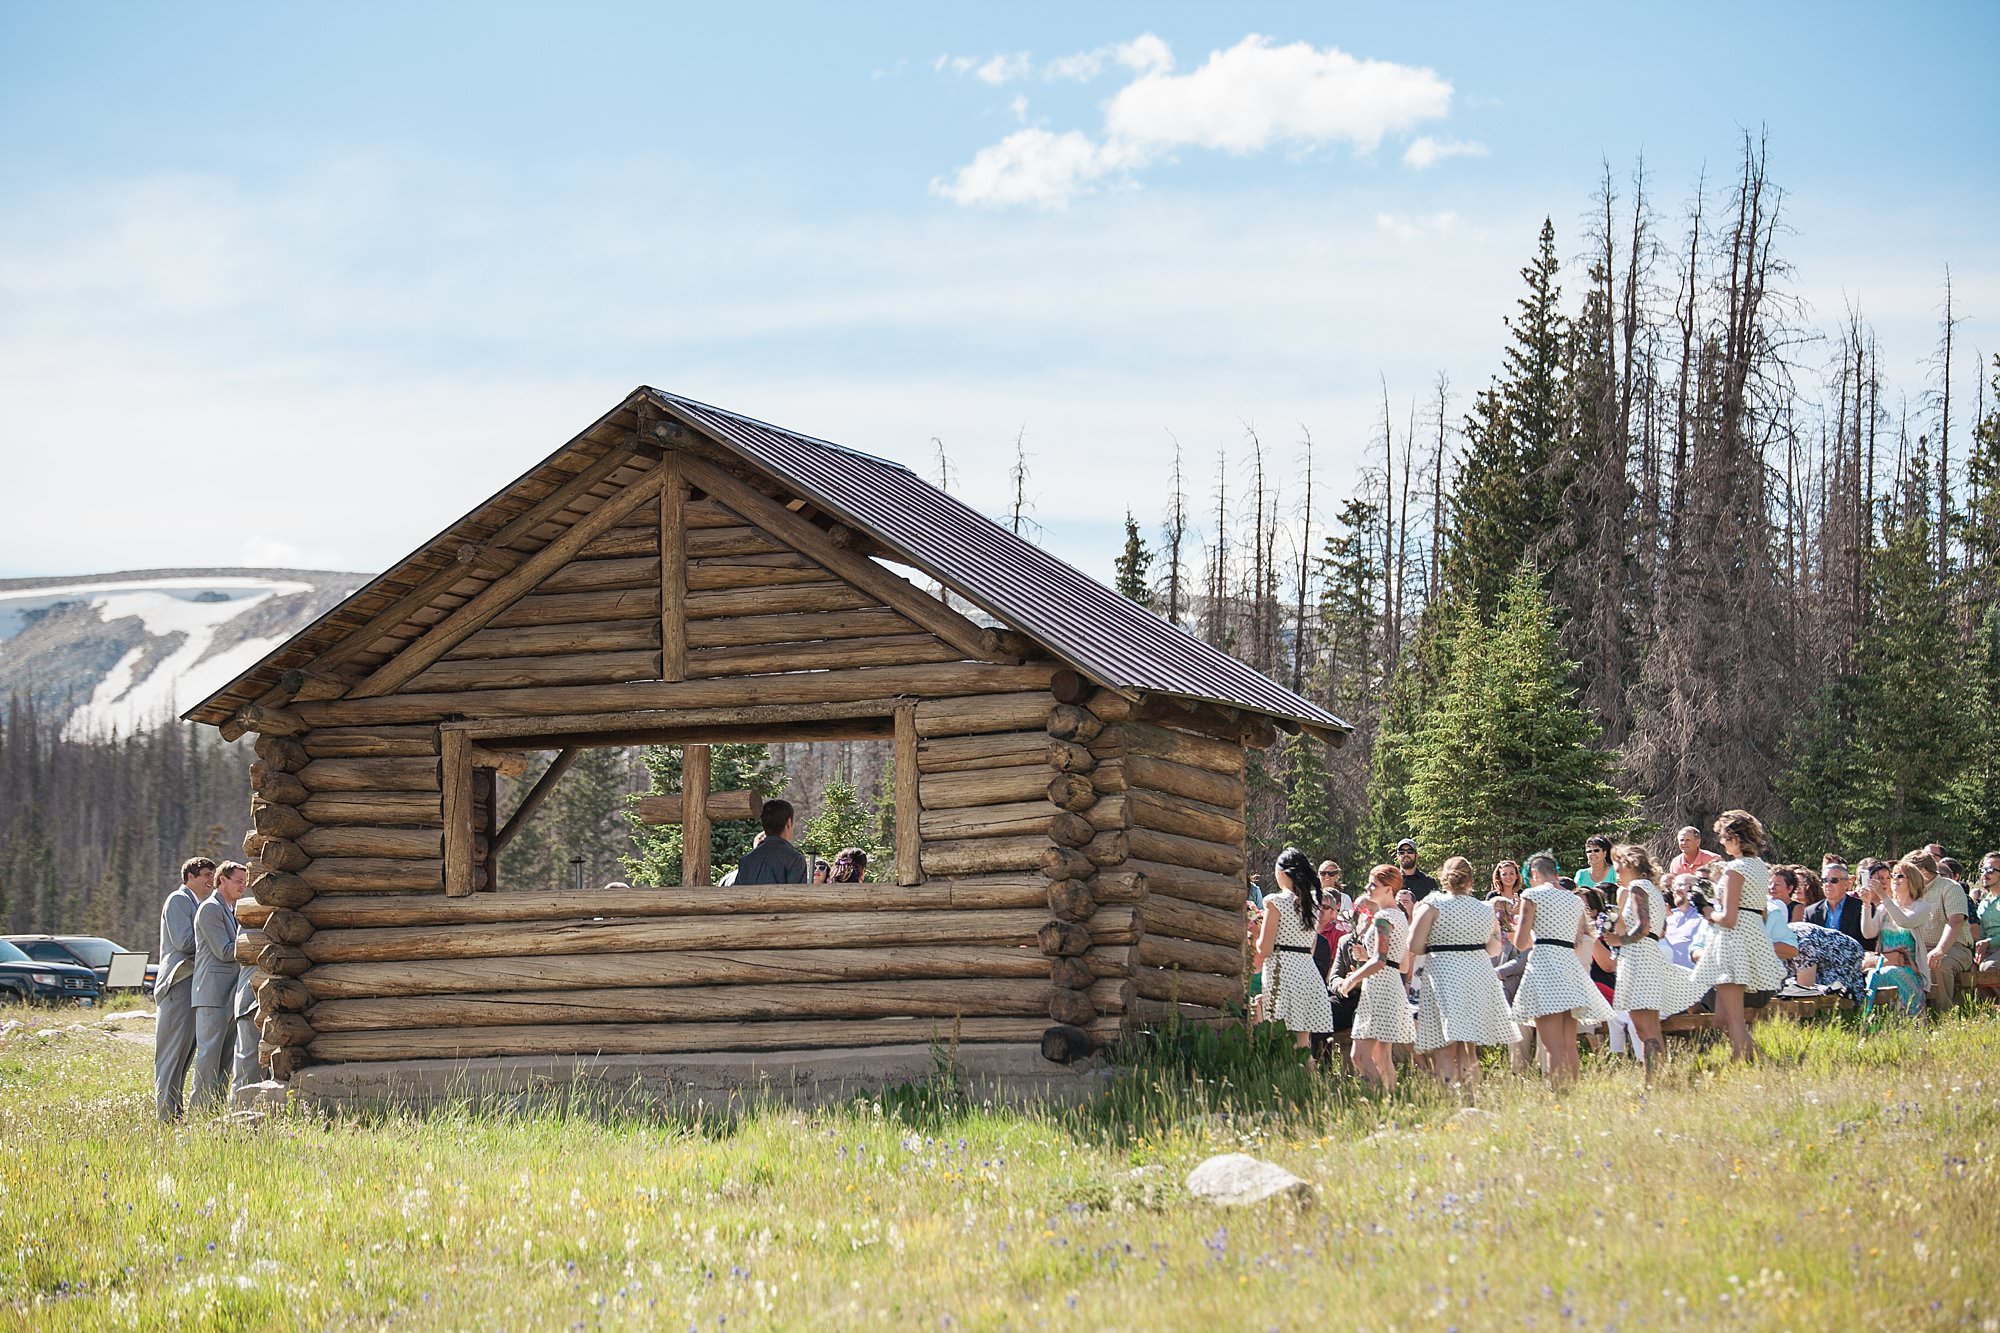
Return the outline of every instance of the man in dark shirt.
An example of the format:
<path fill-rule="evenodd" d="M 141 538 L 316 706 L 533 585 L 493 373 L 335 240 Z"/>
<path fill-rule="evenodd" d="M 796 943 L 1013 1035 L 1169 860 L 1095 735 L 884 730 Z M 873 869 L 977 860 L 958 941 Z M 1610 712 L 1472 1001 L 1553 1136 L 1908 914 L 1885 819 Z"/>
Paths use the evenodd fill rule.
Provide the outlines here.
<path fill-rule="evenodd" d="M 1431 893 L 1437 890 L 1438 884 L 1434 878 L 1418 868 L 1418 847 L 1413 839 L 1405 838 L 1397 846 L 1397 864 L 1403 875 L 1403 885 L 1412 895 L 1413 901 L 1421 902 Z"/>
<path fill-rule="evenodd" d="M 793 842 L 796 820 L 794 807 L 785 800 L 769 800 L 762 807 L 761 821 L 766 837 L 739 863 L 732 883 L 737 887 L 765 884 L 803 884 L 809 881 L 807 862 Z"/>

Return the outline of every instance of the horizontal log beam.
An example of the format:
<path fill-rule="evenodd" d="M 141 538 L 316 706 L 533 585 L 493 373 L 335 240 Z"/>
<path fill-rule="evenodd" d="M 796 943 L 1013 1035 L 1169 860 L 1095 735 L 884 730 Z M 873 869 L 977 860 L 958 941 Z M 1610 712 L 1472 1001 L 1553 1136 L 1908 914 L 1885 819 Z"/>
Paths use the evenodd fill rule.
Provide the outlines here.
<path fill-rule="evenodd" d="M 832 581 L 827 572 L 800 555 L 787 554 L 690 561 L 687 568 L 687 585 L 690 593 L 772 588 L 828 583 Z"/>
<path fill-rule="evenodd" d="M 298 838 L 299 845 L 312 857 L 350 857 L 408 859 L 441 858 L 443 853 L 442 830 L 417 828 L 380 828 L 361 826 L 311 827 Z"/>
<path fill-rule="evenodd" d="M 1226 845 L 1241 845 L 1246 837 L 1246 825 L 1241 812 L 1192 800 L 1185 797 L 1168 797 L 1154 791 L 1133 791 L 1128 798 L 1130 818 L 1134 827 Z"/>
<path fill-rule="evenodd" d="M 443 692 L 602 684 L 658 679 L 657 648 L 617 652 L 588 652 L 560 655 L 443 660 L 412 677 L 400 687 L 406 693 Z"/>
<path fill-rule="evenodd" d="M 770 586 L 742 589 L 723 589 L 688 593 L 686 611 L 692 636 L 696 621 L 784 614 L 857 610 L 879 607 L 877 600 L 865 593 L 844 584 L 829 582 L 811 582 L 790 586 Z"/>
<path fill-rule="evenodd" d="M 688 648 L 699 649 L 876 637 L 917 632 L 914 624 L 884 606 L 854 610 L 743 616 L 720 620 L 705 620 L 688 627 Z"/>
<path fill-rule="evenodd" d="M 311 1009 L 310 1020 L 318 1033 L 465 1026 L 737 1022 L 793 1019 L 1028 1016 L 1045 1012 L 1050 985 L 1043 977 L 707 986 L 670 988 L 625 987 L 549 992 L 500 992 L 321 1001 Z"/>
<path fill-rule="evenodd" d="M 1137 946 L 1137 959 L 1143 964 L 1154 969 L 1179 969 L 1185 972 L 1197 972 L 1241 979 L 1247 969 L 1244 943 L 1240 941 L 1234 946 L 1184 940 L 1171 936 L 1149 933 L 1141 938 Z"/>
<path fill-rule="evenodd" d="M 1237 910 L 1248 897 L 1247 886 L 1240 877 L 1173 864 L 1140 859 L 1126 861 L 1125 867 L 1145 874 L 1150 892 L 1225 910 Z"/>
<path fill-rule="evenodd" d="M 922 807 L 925 811 L 1024 802 L 1045 796 L 1050 773 L 1044 763 L 943 774 L 925 774 L 920 777 L 919 790 Z"/>
<path fill-rule="evenodd" d="M 299 781 L 314 792 L 435 792 L 440 790 L 440 762 L 436 758 L 325 759 L 314 761 L 298 772 Z"/>
<path fill-rule="evenodd" d="M 816 642 L 743 646 L 689 651 L 687 664 L 690 677 L 729 677 L 814 669 L 947 662 L 961 658 L 959 651 L 924 633 Z"/>
<path fill-rule="evenodd" d="M 316 794 L 300 806 L 300 812 L 315 825 L 355 825 L 441 827 L 441 794 L 437 792 L 418 793 L 398 792 L 327 792 Z"/>
<path fill-rule="evenodd" d="M 528 627 L 613 622 L 640 619 L 659 620 L 661 599 L 660 589 L 655 586 L 649 589 L 559 594 L 531 593 L 523 596 L 489 622 L 489 629 L 515 629 Z"/>
<path fill-rule="evenodd" d="M 1048 838 L 1052 817 L 1060 813 L 1053 810 L 1045 799 L 999 805 L 923 810 L 919 818 L 919 831 L 926 842 L 973 838 L 1014 837 Z"/>
<path fill-rule="evenodd" d="M 429 927 L 330 930 L 323 927 L 306 948 L 315 962 L 497 957 L 650 950 L 887 946 L 903 944 L 979 944 L 1013 946 L 1031 943 L 1047 913 L 1030 909 L 1015 911 L 944 911 L 889 913 L 739 913 L 732 917 L 681 919 L 608 918 L 596 920 Z"/>
<path fill-rule="evenodd" d="M 510 892 L 449 902 L 430 895 L 318 898 L 303 911 L 308 920 L 321 930 L 410 926 L 446 926 L 510 923 L 574 923 L 597 917 L 620 919 L 740 916 L 748 909 L 784 913 L 873 914 L 1038 906 L 1045 890 L 1040 877 L 1018 874 L 945 877 L 913 888 L 878 884 L 760 885 L 753 901 L 741 890 L 706 887 L 691 888 Z"/>
<path fill-rule="evenodd" d="M 1137 995 L 1153 1000 L 1183 1002 L 1218 1009 L 1231 1005 L 1242 1005 L 1246 999 L 1246 983 L 1241 973 L 1229 976 L 1147 966 L 1140 968 L 1132 980 Z M 314 1017 L 317 1024 L 319 1012 L 315 1009 Z"/>
<path fill-rule="evenodd" d="M 706 809 L 710 821 L 743 821 L 760 819 L 764 802 L 763 797 L 751 790 L 707 792 Z M 634 808 L 637 818 L 643 823 L 656 826 L 677 825 L 683 822 L 683 797 L 681 793 L 641 796 Z"/>
<path fill-rule="evenodd" d="M 346 858 L 315 858 L 298 876 L 318 894 L 349 892 L 371 893 L 434 889 L 443 890 L 443 859 Z"/>
<path fill-rule="evenodd" d="M 438 752 L 436 728 L 428 726 L 391 726 L 370 728 L 337 728 L 313 730 L 302 738 L 304 750 L 311 758 L 379 758 L 435 756 Z"/>
<path fill-rule="evenodd" d="M 659 650 L 661 629 L 657 619 L 556 624 L 477 631 L 445 656 L 445 663 L 475 659 L 541 657 Z"/>
<path fill-rule="evenodd" d="M 1001 732 L 1040 731 L 1045 728 L 1047 715 L 1055 701 L 1046 688 L 1051 669 L 1044 665 L 1037 670 L 1041 680 L 1034 693 L 1003 694 L 990 691 L 966 692 L 962 697 L 939 697 L 934 693 L 918 701 L 916 723 L 919 736 L 925 739 Z"/>
<path fill-rule="evenodd" d="M 754 681 L 712 680 L 387 696 L 301 704 L 315 726 L 346 726 L 438 720 L 458 712 L 488 717 L 570 714 L 590 710 L 613 711 L 727 707 L 732 705 L 831 702 L 908 695 L 930 698 L 969 691 L 1034 693 L 1045 689 L 1049 668 L 1046 664 L 1007 665 L 963 662 L 928 665 L 862 668 L 797 673 Z"/>
<path fill-rule="evenodd" d="M 1127 835 L 1130 854 L 1140 860 L 1179 865 L 1226 875 L 1241 875 L 1246 869 L 1247 857 L 1241 844 L 1227 845 L 1160 832 L 1135 826 Z"/>
<path fill-rule="evenodd" d="M 555 570 L 535 586 L 538 593 L 576 592 L 659 587 L 659 571 L 657 554 L 624 558 L 600 559 L 575 558 Z"/>
<path fill-rule="evenodd" d="M 1150 892 L 1139 908 L 1147 939 L 1159 935 L 1227 947 L 1240 947 L 1247 934 L 1248 920 L 1241 909 L 1231 912 L 1202 906 Z"/>
<path fill-rule="evenodd" d="M 774 729 L 773 739 L 783 739 L 789 728 L 805 723 L 879 718 L 886 728 L 899 702 L 892 697 L 821 703 L 750 705 L 687 709 L 647 709 L 520 718 L 503 718 L 446 723 L 444 731 L 462 731 L 487 749 L 550 748 L 543 740 L 551 736 L 602 733 L 606 734 L 680 730 L 769 727 Z"/>
<path fill-rule="evenodd" d="M 1020 731 L 945 737 L 920 741 L 918 749 L 918 769 L 925 774 L 982 770 L 995 767 L 1022 767 L 1042 762 L 1048 739 L 1045 733 Z"/>
<path fill-rule="evenodd" d="M 1149 790 L 1186 798 L 1228 809 L 1241 809 L 1244 804 L 1244 785 L 1240 776 L 1231 776 L 1144 755 L 1127 755 L 1115 764 L 1101 763 L 1093 777 L 1102 789 L 1108 790 L 1100 776 L 1108 769 L 1116 769 L 1124 784 L 1119 790 Z"/>
<path fill-rule="evenodd" d="M 668 1054 L 707 1051 L 808 1049 L 958 1042 L 1037 1042 L 1049 1025 L 1047 1018 L 971 1018 L 967 1019 L 872 1019 L 682 1025 L 660 1024 L 600 1024 L 565 1027 L 521 1026 L 330 1034 L 312 1039 L 307 1049 L 314 1059 L 332 1062 L 566 1054 Z"/>
<path fill-rule="evenodd" d="M 609 979 L 628 986 L 709 988 L 731 985 L 986 978 L 1047 979 L 1048 962 L 1035 950 L 988 946 L 930 946 L 877 948 L 652 952 L 467 960 L 318 964 L 303 977 L 307 989 L 321 1000 L 440 994 L 563 991 L 601 986 Z M 1110 949 L 1105 960 L 1091 959 L 1094 966 L 1115 967 L 1117 950 Z"/>
<path fill-rule="evenodd" d="M 949 841 L 927 842 L 921 851 L 921 868 L 926 875 L 952 875 L 1031 870 L 1039 866 L 1050 846 L 1046 833 L 1038 836 L 981 838 Z"/>

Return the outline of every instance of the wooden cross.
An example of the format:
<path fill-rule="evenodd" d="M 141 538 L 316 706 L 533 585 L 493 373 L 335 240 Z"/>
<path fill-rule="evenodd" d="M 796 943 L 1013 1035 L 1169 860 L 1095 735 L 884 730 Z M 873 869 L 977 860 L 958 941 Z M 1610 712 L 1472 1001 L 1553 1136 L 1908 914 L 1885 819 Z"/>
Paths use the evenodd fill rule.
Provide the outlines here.
<path fill-rule="evenodd" d="M 753 820 L 761 817 L 764 798 L 751 791 L 710 792 L 711 752 L 707 744 L 688 744 L 683 751 L 683 792 L 641 796 L 636 806 L 640 822 L 656 826 L 683 824 L 683 887 L 706 887 L 711 883 L 712 820 Z"/>

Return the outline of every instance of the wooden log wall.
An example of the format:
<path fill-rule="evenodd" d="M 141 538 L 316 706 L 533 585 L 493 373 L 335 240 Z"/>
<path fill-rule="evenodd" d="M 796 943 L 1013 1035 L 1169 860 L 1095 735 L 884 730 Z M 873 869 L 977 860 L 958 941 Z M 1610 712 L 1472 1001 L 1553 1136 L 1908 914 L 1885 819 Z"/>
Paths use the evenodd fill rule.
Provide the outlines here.
<path fill-rule="evenodd" d="M 310 1060 L 745 1049 L 889 1042 L 1034 1040 L 1065 1061 L 1172 1011 L 1211 1020 L 1243 998 L 1243 744 L 1269 744 L 1269 728 L 1232 711 L 1110 695 L 1041 660 L 1017 634 L 978 628 L 858 552 L 864 538 L 816 522 L 697 456 L 610 452 L 539 500 L 455 574 L 433 574 L 434 602 L 392 624 L 285 700 L 265 699 L 241 723 L 261 733 L 253 772 L 252 897 L 241 906 L 239 955 L 254 963 L 265 1056 L 280 1078 Z M 897 883 L 717 891 L 702 884 L 616 893 L 494 892 L 495 784 L 484 736 L 555 736 L 567 748 L 749 706 L 894 714 L 900 805 Z M 488 724 L 547 719 L 544 731 L 469 733 L 454 720 Z M 473 862 L 447 856 L 446 821 Z"/>
<path fill-rule="evenodd" d="M 1059 702 L 1048 717 L 1048 799 L 1059 808 L 1051 836 L 1066 852 L 1060 863 L 1079 878 L 1050 899 L 1053 913 L 1071 920 L 1107 896 L 1090 890 L 1113 868 L 1139 885 L 1140 930 L 1127 990 L 1126 1026 L 1158 1020 L 1177 1002 L 1182 1016 L 1214 1022 L 1245 999 L 1245 745 L 1267 746 L 1276 738 L 1268 723 L 1225 709 L 1155 698 L 1140 701 L 1091 687 L 1071 673 L 1058 673 L 1051 688 Z M 1045 1048 L 1058 1054 L 1075 1042 L 1075 1035 L 1052 1031 Z"/>

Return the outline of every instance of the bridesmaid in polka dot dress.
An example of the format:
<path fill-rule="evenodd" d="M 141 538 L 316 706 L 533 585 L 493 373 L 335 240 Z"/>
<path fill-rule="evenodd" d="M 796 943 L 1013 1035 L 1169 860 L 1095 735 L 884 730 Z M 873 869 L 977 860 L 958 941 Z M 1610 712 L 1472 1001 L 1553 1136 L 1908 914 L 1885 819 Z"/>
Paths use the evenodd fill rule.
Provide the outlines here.
<path fill-rule="evenodd" d="M 1763 919 L 1771 877 L 1769 867 L 1760 856 L 1766 838 L 1761 822 L 1745 810 L 1728 810 L 1713 825 L 1725 855 L 1715 905 L 1709 915 L 1711 934 L 1694 971 L 1693 984 L 1698 991 L 1715 990 L 1715 1014 L 1728 1036 L 1735 1061 L 1753 1061 L 1756 1051 L 1747 1026 L 1745 991 L 1776 991 L 1784 985 L 1787 973 L 1765 932 Z"/>
<path fill-rule="evenodd" d="M 1381 863 L 1370 872 L 1365 895 L 1373 911 L 1362 931 L 1367 942 L 1368 959 L 1340 982 L 1341 995 L 1360 993 L 1352 1031 L 1352 1060 L 1358 1075 L 1382 1092 L 1393 1092 L 1398 1081 L 1392 1053 L 1396 1044 L 1413 1044 L 1417 1036 L 1401 968 L 1409 936 L 1409 921 L 1395 901 L 1403 885 L 1402 872 L 1394 866 Z"/>

